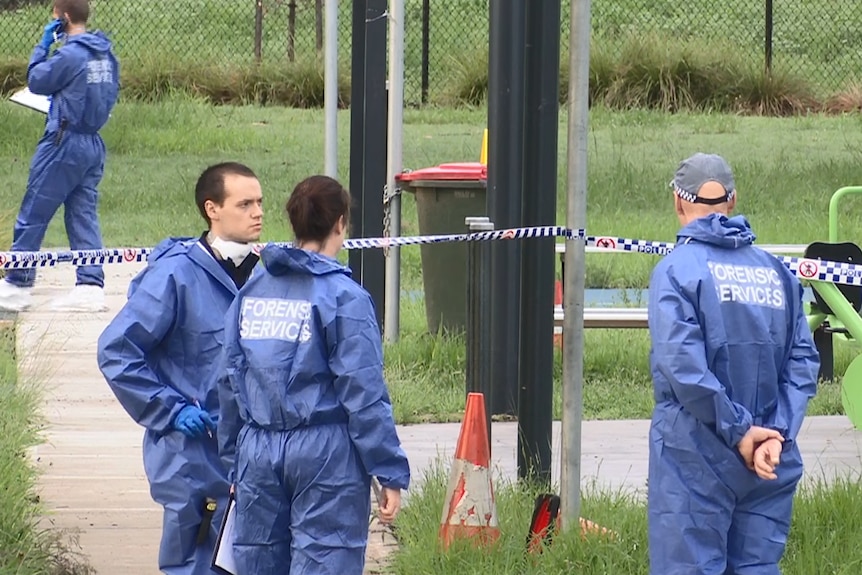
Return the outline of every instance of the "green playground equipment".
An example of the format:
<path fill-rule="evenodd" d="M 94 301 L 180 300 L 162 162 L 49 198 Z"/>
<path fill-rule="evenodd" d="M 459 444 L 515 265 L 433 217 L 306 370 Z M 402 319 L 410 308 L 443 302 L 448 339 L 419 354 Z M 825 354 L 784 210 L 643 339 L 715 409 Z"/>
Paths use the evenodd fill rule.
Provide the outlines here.
<path fill-rule="evenodd" d="M 842 285 L 816 280 L 802 280 L 813 289 L 814 301 L 810 303 L 807 315 L 809 326 L 814 333 L 818 330 L 832 341 L 836 338 L 846 344 L 858 347 L 862 346 L 862 317 L 859 312 L 862 307 L 862 286 Z M 838 242 L 838 203 L 846 195 L 862 193 L 862 187 L 845 187 L 836 191 L 830 200 L 829 211 L 829 242 L 813 242 L 805 248 L 804 257 L 810 259 L 862 264 L 862 249 L 853 242 Z M 850 363 L 844 374 L 841 386 L 841 397 L 845 413 L 856 429 L 862 429 L 862 353 Z M 830 344 L 830 355 L 828 361 L 832 362 Z"/>

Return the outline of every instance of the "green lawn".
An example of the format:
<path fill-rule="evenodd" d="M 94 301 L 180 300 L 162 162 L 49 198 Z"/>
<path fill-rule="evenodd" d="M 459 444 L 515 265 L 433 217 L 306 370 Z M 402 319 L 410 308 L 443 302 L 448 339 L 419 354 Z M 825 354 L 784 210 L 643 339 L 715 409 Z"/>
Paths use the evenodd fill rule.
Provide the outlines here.
<path fill-rule="evenodd" d="M 650 112 L 610 113 L 593 109 L 589 139 L 588 233 L 672 241 L 677 227 L 667 184 L 679 160 L 700 149 L 724 154 L 735 168 L 742 212 L 749 217 L 761 243 L 804 243 L 827 238 L 827 206 L 834 189 L 862 182 L 862 123 L 859 116 L 780 119 L 713 115 L 668 115 Z M 322 111 L 243 107 L 209 107 L 184 99 L 156 105 L 122 103 L 104 133 L 109 151 L 106 176 L 102 185 L 101 218 L 108 247 L 151 246 L 167 235 L 198 235 L 203 227 L 192 201 L 194 179 L 207 164 L 226 159 L 245 161 L 259 173 L 265 190 L 265 241 L 291 240 L 282 205 L 296 181 L 323 169 Z M 386 370 L 399 422 L 460 419 L 464 398 L 464 346 L 460 338 L 437 338 L 427 334 L 422 300 L 402 299 L 402 339 L 386 349 Z M 587 330 L 584 407 L 588 418 L 647 418 L 652 406 L 646 330 Z M 477 161 L 486 113 L 482 111 L 429 109 L 405 112 L 404 167 L 414 169 L 449 161 Z M 0 106 L 0 202 L 16 209 L 26 184 L 29 161 L 44 119 L 18 106 L 3 102 Z M 592 254 L 587 261 L 587 287 L 645 287 L 656 256 L 624 254 Z M 402 289 L 415 290 L 423 287 L 418 247 L 404 247 L 402 253 Z M 841 218 L 843 238 L 859 242 L 862 214 L 860 199 L 848 200 Z M 561 114 L 557 222 L 565 225 L 565 113 Z M 837 383 L 823 386 L 809 413 L 824 414 L 841 412 Z M 348 181 L 349 117 L 346 111 L 339 116 L 339 172 L 343 181 Z M 404 234 L 418 234 L 414 200 L 408 193 L 404 200 Z M 54 218 L 45 246 L 66 246 L 61 217 Z M 856 351 L 840 348 L 836 351 L 836 373 L 840 375 Z M 559 386 L 560 358 L 557 354 L 554 371 Z M 561 414 L 558 393 L 555 412 Z"/>
<path fill-rule="evenodd" d="M 254 61 L 255 3 L 229 0 L 154 0 L 139 2 L 93 0 L 91 25 L 105 30 L 114 38 L 120 58 L 130 66 L 140 59 L 160 58 L 167 64 L 181 62 L 249 64 Z M 592 27 L 595 38 L 617 50 L 630 35 L 655 32 L 671 40 L 721 39 L 734 45 L 736 54 L 762 65 L 764 61 L 764 2 L 729 0 L 717 8 L 713 0 L 691 0 L 682 4 L 676 0 L 597 0 L 592 3 Z M 821 90 L 832 91 L 842 88 L 849 79 L 857 78 L 861 59 L 857 47 L 862 35 L 862 12 L 856 3 L 830 0 L 789 0 L 774 4 L 773 65 L 776 71 L 792 71 L 803 75 Z M 488 0 L 434 0 L 431 4 L 429 71 L 432 102 L 446 89 L 453 66 L 476 50 L 488 49 Z M 0 12 L 0 64 L 6 58 L 26 58 L 39 36 L 50 10 L 38 6 L 11 12 Z M 405 0 L 405 47 L 406 99 L 415 102 L 419 100 L 422 53 L 422 0 Z M 263 60 L 269 63 L 288 60 L 289 1 L 265 1 L 263 7 L 261 46 Z M 296 0 L 294 52 L 300 60 L 316 54 L 314 1 Z M 339 3 L 339 57 L 346 67 L 350 61 L 351 23 L 351 2 Z M 562 2 L 561 45 L 568 48 L 569 2 Z"/>
<path fill-rule="evenodd" d="M 411 489 L 410 501 L 398 518 L 397 527 L 401 548 L 393 559 L 391 572 L 397 575 L 483 575 L 487 573 L 514 575 L 542 575 L 576 573 L 580 575 L 647 575 L 648 571 L 647 516 L 645 503 L 630 492 L 618 492 L 585 484 L 583 490 L 580 515 L 618 534 L 614 539 L 593 535 L 582 541 L 576 529 L 555 535 L 552 545 L 540 555 L 524 553 L 536 491 L 528 486 L 499 481 L 494 488 L 501 536 L 493 551 L 473 548 L 469 543 L 457 542 L 445 553 L 440 550 L 438 534 L 441 510 L 445 504 L 448 471 L 441 465 L 433 469 Z M 787 548 L 780 566 L 784 575 L 853 575 L 859 573 L 862 566 L 862 548 L 858 544 L 862 521 L 859 507 L 862 502 L 862 481 L 856 471 L 839 478 L 830 485 L 817 481 L 806 482 L 797 493 Z"/>

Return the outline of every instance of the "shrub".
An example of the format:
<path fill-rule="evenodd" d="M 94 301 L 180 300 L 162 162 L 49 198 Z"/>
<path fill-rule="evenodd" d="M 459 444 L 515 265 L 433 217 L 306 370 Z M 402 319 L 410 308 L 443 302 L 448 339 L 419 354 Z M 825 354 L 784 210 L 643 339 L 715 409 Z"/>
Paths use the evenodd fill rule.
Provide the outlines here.
<path fill-rule="evenodd" d="M 489 75 L 488 71 L 489 55 L 487 47 L 465 50 L 459 53 L 447 55 L 447 67 L 451 70 L 450 79 L 444 88 L 440 103 L 446 105 L 468 105 L 472 106 L 481 105 L 487 97 L 489 84 Z"/>

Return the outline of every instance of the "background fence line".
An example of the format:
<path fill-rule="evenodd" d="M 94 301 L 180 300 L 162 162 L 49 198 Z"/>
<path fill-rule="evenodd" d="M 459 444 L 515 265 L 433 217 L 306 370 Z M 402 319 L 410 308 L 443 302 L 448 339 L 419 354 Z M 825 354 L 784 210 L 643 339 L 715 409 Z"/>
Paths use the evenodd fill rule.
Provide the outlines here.
<path fill-rule="evenodd" d="M 822 91 L 838 91 L 860 76 L 862 68 L 862 3 L 858 0 L 732 0 L 688 0 L 593 0 L 593 37 L 605 51 L 618 52 L 630 37 L 650 35 L 669 44 L 682 40 L 724 45 L 741 57 L 774 72 L 799 74 Z M 293 62 L 318 56 L 323 48 L 324 0 L 149 0 L 143 3 L 118 0 L 91 0 L 91 26 L 109 32 L 121 59 L 162 57 L 166 61 L 237 64 Z M 488 0 L 405 0 L 405 104 L 424 104 L 439 98 L 451 76 L 475 73 L 487 60 L 488 30 Z M 0 0 L 0 25 L 4 31 L 0 43 L 0 60 L 27 57 L 50 13 L 50 2 L 29 0 Z M 339 1 L 339 59 L 344 71 L 349 73 L 352 3 L 348 0 Z M 564 2 L 561 26 L 563 51 L 567 51 L 569 31 L 569 4 Z"/>

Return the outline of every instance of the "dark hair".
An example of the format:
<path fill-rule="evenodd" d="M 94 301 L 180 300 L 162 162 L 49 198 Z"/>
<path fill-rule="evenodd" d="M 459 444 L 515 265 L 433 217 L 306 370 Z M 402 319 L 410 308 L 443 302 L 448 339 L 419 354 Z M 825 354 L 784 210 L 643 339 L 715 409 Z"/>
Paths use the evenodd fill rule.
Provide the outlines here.
<path fill-rule="evenodd" d="M 64 14 L 68 14 L 70 23 L 75 24 L 86 24 L 88 20 L 90 9 L 88 0 L 55 0 L 54 5 L 57 13 L 62 18 Z"/>
<path fill-rule="evenodd" d="M 209 226 L 211 222 L 206 213 L 205 204 L 208 200 L 222 206 L 225 199 L 225 177 L 229 175 L 238 175 L 257 179 L 256 174 L 248 167 L 243 164 L 235 162 L 225 162 L 210 166 L 204 170 L 197 181 L 195 189 L 195 200 L 200 213 Z"/>
<path fill-rule="evenodd" d="M 323 175 L 314 175 L 300 182 L 294 189 L 286 205 L 286 210 L 297 241 L 312 241 L 323 242 L 330 234 L 333 228 L 342 216 L 349 222 L 350 216 L 350 194 L 338 181 Z"/>

